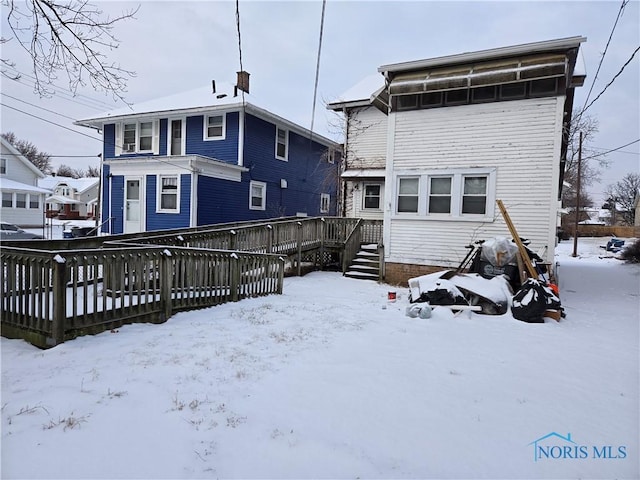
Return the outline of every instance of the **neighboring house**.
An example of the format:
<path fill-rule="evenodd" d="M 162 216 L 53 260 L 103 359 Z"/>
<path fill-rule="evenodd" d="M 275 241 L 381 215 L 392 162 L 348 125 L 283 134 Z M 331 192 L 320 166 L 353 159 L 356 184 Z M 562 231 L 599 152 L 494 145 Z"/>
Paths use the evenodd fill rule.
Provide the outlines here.
<path fill-rule="evenodd" d="M 199 226 L 227 222 L 299 215 L 336 215 L 337 176 L 341 146 L 261 107 L 249 92 L 248 73 L 239 72 L 237 85 L 216 85 L 148 102 L 93 118 L 78 121 L 77 124 L 101 130 L 104 138 L 102 212 L 103 232 L 120 233 Z"/>
<path fill-rule="evenodd" d="M 384 144 L 384 181 L 377 177 L 384 195 L 382 205 L 386 278 L 391 283 L 405 283 L 408 278 L 440 269 L 457 266 L 466 253 L 465 245 L 475 240 L 508 235 L 508 230 L 496 205 L 496 198 L 503 201 L 520 235 L 529 238 L 534 251 L 546 251 L 546 260 L 552 262 L 567 143 L 566 133 L 571 119 L 574 89 L 584 83 L 584 74 L 575 69 L 582 37 L 567 38 L 381 66 L 378 70 L 384 81 L 383 87 L 349 98 L 344 96 L 328 106 L 365 122 L 354 129 L 351 123 L 347 123 L 345 163 L 345 191 L 354 200 L 346 214 L 353 217 L 366 203 L 366 193 L 349 194 L 349 186 L 359 184 L 359 192 L 368 183 L 368 179 L 354 176 L 379 169 Z M 379 130 L 386 122 L 386 132 Z"/>
<path fill-rule="evenodd" d="M 636 227 L 640 227 L 640 192 L 637 192 L 636 195 L 634 203 L 635 213 L 634 222 L 634 226 Z"/>
<path fill-rule="evenodd" d="M 602 225 L 602 226 L 610 224 L 611 213 L 608 209 L 589 208 L 585 208 L 581 210 L 588 218 L 579 222 L 579 224 L 584 225 Z M 575 218 L 575 214 L 573 217 Z"/>
<path fill-rule="evenodd" d="M 60 176 L 48 176 L 39 180 L 38 185 L 52 191 L 52 194 L 46 198 L 46 209 L 48 217 L 56 217 L 62 220 L 95 218 L 97 201 L 99 194 L 99 187 L 100 179 L 96 177 L 75 178 Z"/>
<path fill-rule="evenodd" d="M 0 165 L 0 188 L 2 196 L 2 203 L 0 217 L 3 222 L 15 224 L 21 227 L 39 227 L 44 225 L 44 211 L 45 199 L 52 191 L 38 186 L 38 180 L 45 177 L 41 171 L 4 138 L 0 137 L 1 146 Z"/>

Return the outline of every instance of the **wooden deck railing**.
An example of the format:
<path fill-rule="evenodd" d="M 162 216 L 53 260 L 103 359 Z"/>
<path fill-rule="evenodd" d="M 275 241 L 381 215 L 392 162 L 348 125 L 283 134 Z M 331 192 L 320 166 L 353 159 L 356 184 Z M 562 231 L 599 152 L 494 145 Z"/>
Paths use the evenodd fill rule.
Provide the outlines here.
<path fill-rule="evenodd" d="M 43 348 L 53 346 L 80 335 L 98 333 L 127 323 L 142 322 L 164 323 L 174 312 L 210 306 L 245 298 L 282 292 L 285 263 L 284 257 L 296 258 L 299 271 L 304 252 L 328 249 L 343 252 L 343 260 L 354 253 L 362 242 L 380 243 L 381 227 L 375 222 L 346 218 L 301 218 L 246 224 L 156 233 L 139 238 L 95 237 L 86 242 L 65 240 L 47 241 L 45 250 L 43 241 L 23 242 L 18 246 L 4 244 L 0 251 L 2 295 L 0 299 L 0 314 L 3 337 L 23 338 Z"/>

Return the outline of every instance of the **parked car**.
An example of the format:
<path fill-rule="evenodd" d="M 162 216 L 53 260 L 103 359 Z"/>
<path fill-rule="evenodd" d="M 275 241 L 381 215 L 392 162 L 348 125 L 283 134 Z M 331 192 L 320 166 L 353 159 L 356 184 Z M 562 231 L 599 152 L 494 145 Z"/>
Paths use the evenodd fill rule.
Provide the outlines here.
<path fill-rule="evenodd" d="M 35 239 L 45 239 L 42 235 L 37 234 L 28 232 L 13 224 L 8 223 L 4 222 L 0 222 L 0 240 L 12 240 Z"/>

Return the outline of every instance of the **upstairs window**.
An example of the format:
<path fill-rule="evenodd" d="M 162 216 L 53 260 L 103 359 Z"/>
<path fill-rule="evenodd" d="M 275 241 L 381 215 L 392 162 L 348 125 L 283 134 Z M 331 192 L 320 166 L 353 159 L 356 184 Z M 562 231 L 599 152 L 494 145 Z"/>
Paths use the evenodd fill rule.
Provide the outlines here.
<path fill-rule="evenodd" d="M 158 135 L 159 121 L 148 121 L 146 122 L 135 122 L 116 124 L 116 141 L 115 149 L 116 155 L 125 154 L 158 152 Z"/>
<path fill-rule="evenodd" d="M 159 212 L 171 213 L 175 213 L 179 212 L 179 176 L 161 176 L 159 184 Z"/>
<path fill-rule="evenodd" d="M 266 183 L 262 182 L 254 181 L 250 182 L 249 202 L 249 206 L 250 210 L 266 210 Z"/>
<path fill-rule="evenodd" d="M 7 170 L 7 159 L 5 158 L 0 158 L 0 174 L 6 174 Z"/>
<path fill-rule="evenodd" d="M 209 116 L 205 116 L 205 123 L 204 140 L 219 140 L 225 138 L 225 115 L 213 115 Z"/>
<path fill-rule="evenodd" d="M 276 150 L 275 154 L 276 158 L 286 161 L 288 160 L 288 131 L 284 129 L 277 127 L 276 130 Z"/>

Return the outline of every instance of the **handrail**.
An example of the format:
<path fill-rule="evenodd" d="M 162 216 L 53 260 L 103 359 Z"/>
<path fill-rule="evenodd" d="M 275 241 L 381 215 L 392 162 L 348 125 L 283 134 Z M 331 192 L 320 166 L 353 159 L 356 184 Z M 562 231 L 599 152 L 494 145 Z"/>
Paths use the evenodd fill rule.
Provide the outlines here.
<path fill-rule="evenodd" d="M 342 273 L 345 274 L 350 264 L 356 256 L 361 244 L 361 227 L 363 220 L 359 218 L 354 227 L 345 240 L 342 258 Z"/>

